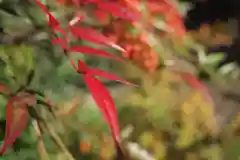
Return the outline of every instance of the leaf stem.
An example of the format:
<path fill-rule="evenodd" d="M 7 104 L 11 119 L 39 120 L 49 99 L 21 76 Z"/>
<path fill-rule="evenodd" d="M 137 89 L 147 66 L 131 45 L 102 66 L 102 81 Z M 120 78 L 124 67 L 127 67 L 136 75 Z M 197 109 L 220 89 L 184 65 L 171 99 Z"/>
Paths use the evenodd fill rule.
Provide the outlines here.
<path fill-rule="evenodd" d="M 66 158 L 66 160 L 75 160 L 75 159 L 68 150 L 66 146 L 64 144 L 61 139 L 58 135 L 54 130 L 54 127 L 48 123 L 47 124 L 46 119 L 45 121 L 43 117 L 42 121 L 38 121 L 38 123 L 42 123 L 47 131 L 50 135 L 51 138 L 59 148 L 65 156 Z"/>

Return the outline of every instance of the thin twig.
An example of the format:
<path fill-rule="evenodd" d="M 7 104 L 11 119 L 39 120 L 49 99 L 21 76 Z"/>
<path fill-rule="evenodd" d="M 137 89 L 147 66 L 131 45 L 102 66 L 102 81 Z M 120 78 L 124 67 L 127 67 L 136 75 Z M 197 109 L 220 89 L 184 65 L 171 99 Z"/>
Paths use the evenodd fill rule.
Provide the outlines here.
<path fill-rule="evenodd" d="M 38 123 L 36 120 L 33 120 L 32 124 L 36 133 L 36 134 L 38 137 L 39 138 L 38 143 L 38 150 L 40 157 L 41 160 L 50 160 L 50 158 L 48 154 L 44 145 L 44 143 L 42 139 L 42 135 L 39 124 Z"/>
<path fill-rule="evenodd" d="M 66 146 L 64 144 L 61 139 L 58 135 L 54 130 L 54 128 L 51 124 L 50 126 L 49 120 L 48 122 L 43 116 L 41 110 L 41 108 L 38 108 L 38 112 L 37 113 L 40 118 L 41 116 L 41 120 L 38 120 L 37 122 L 39 125 L 39 130 L 44 129 L 49 133 L 51 138 L 54 142 L 59 148 L 63 154 L 66 158 L 66 160 L 75 160 L 74 158 L 68 150 Z"/>
<path fill-rule="evenodd" d="M 63 143 L 62 141 L 52 128 L 54 127 L 52 126 L 51 126 L 48 124 L 46 124 L 46 129 L 50 132 L 48 133 L 52 136 L 51 137 L 58 146 L 60 148 L 67 159 L 65 160 L 75 160 L 74 158 Z"/>
<path fill-rule="evenodd" d="M 48 132 L 49 133 L 51 138 L 60 149 L 65 156 L 66 158 L 66 160 L 75 160 L 74 158 L 68 150 L 66 146 L 64 144 L 61 139 L 58 135 L 54 130 L 54 127 L 48 123 L 44 120 L 40 122 L 44 123 L 43 124 L 45 128 Z"/>

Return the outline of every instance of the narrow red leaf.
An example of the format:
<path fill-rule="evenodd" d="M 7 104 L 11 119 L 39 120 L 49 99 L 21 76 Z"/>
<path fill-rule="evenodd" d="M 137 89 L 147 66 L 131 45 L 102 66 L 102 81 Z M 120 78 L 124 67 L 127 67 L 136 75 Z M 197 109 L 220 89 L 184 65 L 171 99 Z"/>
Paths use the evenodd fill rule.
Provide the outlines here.
<path fill-rule="evenodd" d="M 84 77 L 84 79 L 91 94 L 96 103 L 104 116 L 104 118 L 107 122 L 110 129 L 113 137 L 116 142 L 118 143 L 120 139 L 120 132 L 119 127 L 118 116 L 114 101 L 113 100 L 108 91 L 101 82 L 97 79 L 87 74 L 85 74 Z"/>
<path fill-rule="evenodd" d="M 46 6 L 39 1 L 37 0 L 31 0 L 33 1 L 37 4 L 35 5 L 38 5 L 40 9 L 42 9 L 43 12 L 48 15 L 49 19 L 49 26 L 54 29 L 58 28 L 59 26 L 59 21 L 55 19 L 55 18 L 46 7 Z"/>
<path fill-rule="evenodd" d="M 84 27 L 78 28 L 80 27 L 76 27 L 72 26 L 74 27 L 69 27 L 70 29 L 70 33 L 71 31 L 72 35 L 78 38 L 79 38 L 89 41 L 93 43 L 100 44 L 108 44 L 109 42 L 108 38 L 103 35 L 100 33 L 91 28 Z"/>
<path fill-rule="evenodd" d="M 116 49 L 122 51 L 126 51 L 123 48 L 115 44 L 108 38 L 95 30 L 91 28 L 83 27 L 79 28 L 79 27 L 70 26 L 69 29 L 73 36 L 77 37 L 78 38 L 82 38 L 80 39 L 86 40 L 93 43 L 103 45 L 107 45 L 112 47 Z"/>
<path fill-rule="evenodd" d="M 58 45 L 64 49 L 67 49 L 68 48 L 68 44 L 66 40 L 59 37 L 55 38 L 57 39 L 52 40 L 52 43 L 56 45 Z"/>
<path fill-rule="evenodd" d="M 177 74 L 179 74 L 184 81 L 192 88 L 199 91 L 205 99 L 206 101 L 212 105 L 214 104 L 210 94 L 207 87 L 195 76 L 193 74 L 185 72 L 177 72 Z"/>
<path fill-rule="evenodd" d="M 80 60 L 78 60 L 78 69 L 77 70 L 78 72 L 87 73 L 89 70 L 88 66 L 82 61 Z"/>
<path fill-rule="evenodd" d="M 6 127 L 4 141 L 0 149 L 0 154 L 3 154 L 6 150 L 8 146 L 15 142 L 15 141 L 21 134 L 25 128 L 27 124 L 29 116 L 27 106 L 27 104 L 21 105 L 14 105 L 15 99 L 17 97 L 13 97 L 8 103 L 7 107 L 6 120 Z"/>
<path fill-rule="evenodd" d="M 60 23 L 50 12 L 46 7 L 46 6 L 39 1 L 37 0 L 31 0 L 33 1 L 37 4 L 35 5 L 38 5 L 41 10 L 48 16 L 48 23 L 51 28 L 56 32 L 58 32 L 62 34 L 67 41 L 67 35 L 65 31 L 60 27 Z"/>
<path fill-rule="evenodd" d="M 92 68 L 89 68 L 88 70 L 88 74 L 92 75 L 93 76 L 98 76 L 109 80 L 118 81 L 122 83 L 127 85 L 136 86 L 136 85 L 127 81 L 122 79 L 119 77 L 115 75 L 104 71 L 104 70 Z"/>
<path fill-rule="evenodd" d="M 139 15 L 134 12 L 130 11 L 129 9 L 117 2 L 101 2 L 103 3 L 98 3 L 98 8 L 104 11 L 108 11 L 109 12 L 113 15 L 125 20 L 127 20 L 134 21 L 139 19 L 140 18 Z"/>
<path fill-rule="evenodd" d="M 86 46 L 73 46 L 68 50 L 74 52 L 79 52 L 83 54 L 87 54 L 92 55 L 100 56 L 113 59 L 115 60 L 124 62 L 124 60 L 119 57 L 109 54 L 109 53 L 102 50 Z"/>
<path fill-rule="evenodd" d="M 115 75 L 104 71 L 104 70 L 92 68 L 89 68 L 83 61 L 79 60 L 78 60 L 78 72 L 84 72 L 91 76 L 98 76 L 109 80 L 118 81 L 124 84 L 129 85 L 136 86 L 136 85 L 127 81 L 122 79 Z"/>

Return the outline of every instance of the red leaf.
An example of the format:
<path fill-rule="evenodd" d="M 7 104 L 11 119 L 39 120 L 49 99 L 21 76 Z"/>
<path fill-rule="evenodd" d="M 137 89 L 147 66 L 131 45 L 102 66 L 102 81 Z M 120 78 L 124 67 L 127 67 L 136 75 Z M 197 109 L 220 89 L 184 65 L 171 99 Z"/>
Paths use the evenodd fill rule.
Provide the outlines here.
<path fill-rule="evenodd" d="M 6 150 L 8 146 L 15 142 L 16 138 L 19 137 L 25 128 L 27 124 L 29 116 L 27 106 L 27 104 L 17 105 L 15 107 L 14 103 L 16 99 L 16 97 L 12 97 L 9 101 L 7 105 L 6 122 L 6 127 L 4 141 L 0 149 L 0 153 L 3 154 Z"/>
<path fill-rule="evenodd" d="M 75 36 L 75 37 L 83 39 L 93 43 L 104 45 L 108 45 L 112 47 L 121 51 L 124 51 L 124 49 L 119 46 L 115 44 L 106 37 L 100 33 L 91 28 L 84 27 L 78 28 L 80 27 L 76 27 L 70 26 L 69 29 L 73 36 Z"/>
<path fill-rule="evenodd" d="M 103 3 L 98 3 L 98 8 L 104 11 L 108 11 L 109 12 L 113 15 L 123 19 L 133 21 L 134 19 L 134 21 L 139 19 L 140 18 L 139 15 L 129 10 L 129 9 L 117 2 L 101 2 Z"/>
<path fill-rule="evenodd" d="M 55 18 L 46 7 L 46 6 L 39 1 L 37 0 L 31 0 L 33 1 L 37 4 L 35 5 L 38 5 L 43 12 L 44 10 L 44 13 L 48 15 L 49 19 L 49 26 L 54 29 L 58 28 L 59 27 L 59 23 L 58 20 L 55 19 Z"/>
<path fill-rule="evenodd" d="M 70 32 L 71 32 L 73 36 L 89 41 L 97 44 L 108 44 L 109 42 L 110 41 L 106 37 L 101 34 L 90 28 L 84 27 L 78 28 L 80 27 L 68 27 L 70 28 Z"/>
<path fill-rule="evenodd" d="M 68 45 L 67 41 L 59 37 L 53 40 L 52 41 L 53 44 L 58 45 L 64 49 L 67 49 L 68 47 Z"/>
<path fill-rule="evenodd" d="M 60 23 L 59 22 L 50 12 L 46 7 L 46 6 L 39 1 L 37 0 L 31 0 L 33 1 L 37 4 L 35 5 L 38 5 L 42 11 L 46 14 L 47 14 L 48 18 L 49 18 L 48 21 L 49 26 L 55 31 L 60 32 L 66 39 L 67 41 L 67 36 L 65 31 L 60 27 Z"/>
<path fill-rule="evenodd" d="M 214 104 L 210 94 L 207 87 L 195 76 L 189 73 L 185 72 L 177 72 L 177 75 L 178 73 L 181 77 L 190 87 L 199 91 L 205 99 L 206 101 L 212 105 Z"/>
<path fill-rule="evenodd" d="M 98 76 L 109 80 L 118 81 L 124 84 L 129 85 L 136 86 L 136 85 L 127 81 L 122 79 L 115 75 L 104 71 L 104 70 L 92 68 L 88 68 L 88 67 L 83 61 L 79 60 L 78 61 L 78 72 L 84 72 L 88 74 L 89 75 L 94 76 Z"/>
<path fill-rule="evenodd" d="M 84 77 L 84 79 L 90 91 L 93 98 L 104 116 L 105 120 L 106 120 L 111 131 L 113 137 L 116 142 L 118 143 L 120 138 L 120 134 L 118 118 L 117 111 L 113 100 L 108 91 L 101 82 L 97 79 L 87 74 L 85 74 Z"/>
<path fill-rule="evenodd" d="M 115 75 L 104 71 L 104 70 L 92 68 L 89 68 L 88 70 L 88 74 L 92 75 L 93 76 L 98 76 L 109 80 L 118 81 L 124 84 L 129 85 L 136 86 L 136 85 L 127 81 L 122 79 Z"/>
<path fill-rule="evenodd" d="M 118 61 L 122 61 L 123 62 L 124 60 L 116 56 L 110 54 L 102 50 L 93 48 L 92 47 L 84 46 L 73 46 L 68 50 L 70 51 L 83 53 L 91 55 L 95 55 L 109 58 L 114 59 Z"/>
<path fill-rule="evenodd" d="M 77 69 L 78 72 L 87 73 L 89 70 L 88 66 L 82 61 L 80 60 L 78 60 L 78 71 Z"/>

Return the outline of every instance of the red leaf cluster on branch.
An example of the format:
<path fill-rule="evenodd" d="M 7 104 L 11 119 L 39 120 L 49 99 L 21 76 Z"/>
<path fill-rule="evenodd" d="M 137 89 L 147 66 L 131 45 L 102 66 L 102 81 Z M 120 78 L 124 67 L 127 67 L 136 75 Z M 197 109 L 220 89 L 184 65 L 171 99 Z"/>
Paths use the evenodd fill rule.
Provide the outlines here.
<path fill-rule="evenodd" d="M 39 0 L 32 0 L 46 15 L 48 18 L 48 24 L 51 29 L 56 33 L 61 33 L 62 37 L 56 37 L 52 42 L 52 43 L 60 46 L 65 52 L 67 57 L 77 73 L 83 74 L 84 79 L 91 93 L 93 98 L 100 109 L 110 129 L 115 142 L 118 146 L 120 138 L 120 134 L 119 125 L 116 107 L 112 98 L 108 91 L 101 82 L 96 76 L 116 81 L 129 85 L 134 85 L 124 80 L 122 80 L 118 77 L 112 74 L 99 69 L 90 68 L 82 61 L 78 59 L 78 66 L 76 66 L 69 52 L 81 53 L 82 54 L 95 55 L 113 59 L 119 61 L 123 61 L 121 58 L 110 54 L 104 51 L 86 46 L 70 46 L 69 43 L 68 33 L 71 33 L 74 37 L 86 40 L 93 43 L 97 44 L 110 46 L 119 50 L 123 50 L 121 47 L 115 44 L 110 40 L 104 36 L 100 33 L 88 27 L 76 27 L 76 24 L 82 21 L 83 17 L 77 15 L 73 20 L 69 22 L 68 28 L 66 29 L 61 28 L 60 23 L 51 13 L 46 6 L 42 4 Z M 11 92 L 8 88 L 3 85 L 0 85 L 0 92 L 10 96 L 8 103 L 6 107 L 6 125 L 4 143 L 0 149 L 0 153 L 3 154 L 9 145 L 11 145 L 16 139 L 23 131 L 26 126 L 28 121 L 29 115 L 27 107 L 31 105 L 37 105 L 37 100 L 35 94 L 29 93 L 25 91 L 24 92 L 20 92 L 13 96 Z M 128 13 L 128 11 L 118 3 L 106 2 L 101 1 L 97 0 L 73 0 L 67 2 L 73 2 L 71 3 L 77 5 L 84 4 L 93 3 L 98 6 L 98 10 L 103 10 L 112 14 L 116 16 L 130 20 L 135 19 L 134 14 Z M 58 2 L 66 2 L 58 0 Z M 47 102 L 44 103 L 48 104 Z"/>
<path fill-rule="evenodd" d="M 46 7 L 37 0 L 33 0 L 42 10 L 49 18 L 48 22 L 53 31 L 62 33 L 63 37 L 57 37 L 52 43 L 57 44 L 66 51 L 66 55 L 76 71 L 81 74 L 83 74 L 84 79 L 91 93 L 93 98 L 103 114 L 104 118 L 107 122 L 114 138 L 115 142 L 119 143 L 120 135 L 118 119 L 116 107 L 112 98 L 108 91 L 96 76 L 102 77 L 111 80 L 119 81 L 125 84 L 130 85 L 134 85 L 126 81 L 122 80 L 118 77 L 112 74 L 99 69 L 89 68 L 82 60 L 78 60 L 78 66 L 75 65 L 74 61 L 69 54 L 69 51 L 72 52 L 94 55 L 105 57 L 117 60 L 123 61 L 122 59 L 116 56 L 110 54 L 104 51 L 93 48 L 86 46 L 70 46 L 68 42 L 69 40 L 66 34 L 70 33 L 76 38 L 86 40 L 92 43 L 110 46 L 122 50 L 121 47 L 115 44 L 109 39 L 100 33 L 88 27 L 77 27 L 77 23 L 82 22 L 82 17 L 76 16 L 74 20 L 70 21 L 67 29 L 63 30 L 60 26 L 59 22 L 54 17 L 47 9 Z M 101 1 L 91 0 L 83 2 L 85 4 L 90 3 L 95 3 L 99 9 L 103 9 L 119 17 L 127 19 L 132 18 L 131 14 L 127 14 L 126 8 L 121 8 L 121 6 L 116 3 L 108 2 L 104 2 L 98 3 Z M 78 5 L 81 3 L 78 1 Z"/>

